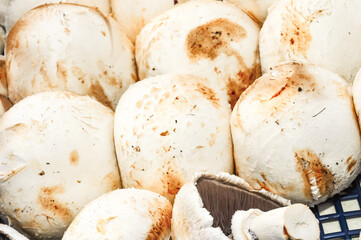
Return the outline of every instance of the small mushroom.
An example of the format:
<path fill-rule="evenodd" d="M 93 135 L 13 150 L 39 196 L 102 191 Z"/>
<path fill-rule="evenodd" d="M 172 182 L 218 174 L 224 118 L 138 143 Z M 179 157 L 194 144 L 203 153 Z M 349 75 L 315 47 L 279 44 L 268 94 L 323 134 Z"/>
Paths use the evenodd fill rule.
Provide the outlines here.
<path fill-rule="evenodd" d="M 21 234 L 13 228 L 9 226 L 4 224 L 0 224 L 0 239 L 11 240 L 29 240 L 29 239 Z"/>
<path fill-rule="evenodd" d="M 160 14 L 173 7 L 177 2 L 173 0 L 111 0 L 112 14 L 115 19 L 121 26 L 123 30 L 131 41 L 135 43 L 136 38 L 139 33 L 144 26 L 151 20 Z"/>
<path fill-rule="evenodd" d="M 96 239 L 100 240 L 113 239 L 126 240 L 130 239 L 135 240 L 168 240 L 170 236 L 170 228 L 172 213 L 172 205 L 167 199 L 155 193 L 149 191 L 136 189 L 119 189 L 104 195 L 93 201 L 83 208 L 66 231 L 62 240 L 91 240 Z"/>
<path fill-rule="evenodd" d="M 113 138 L 113 111 L 87 96 L 80 96 L 66 92 L 44 92 L 26 98 L 16 104 L 0 118 L 0 213 L 7 216 L 35 238 L 44 238 L 59 239 L 78 212 L 88 203 L 97 197 L 120 187 L 120 178 L 116 160 Z"/>
<path fill-rule="evenodd" d="M 25 13 L 34 8 L 44 4 L 59 3 L 71 3 L 83 5 L 91 7 L 96 7 L 106 15 L 110 14 L 110 0 L 0 0 L 0 4 L 4 2 L 3 8 L 0 8 L 0 17 L 1 15 L 1 11 L 4 11 L 5 23 L 5 28 L 8 33 L 15 24 Z"/>
<path fill-rule="evenodd" d="M 155 18 L 143 28 L 136 41 L 136 57 L 139 78 L 141 79 L 162 74 L 191 74 L 206 78 L 210 81 L 212 88 L 222 90 L 222 95 L 228 99 L 232 106 L 234 105 L 240 95 L 260 74 L 258 47 L 259 26 L 246 14 L 234 5 L 217 1 L 205 0 L 187 2 L 171 9 Z"/>
<path fill-rule="evenodd" d="M 329 71 L 315 66 L 290 63 L 274 67 L 271 71 L 255 81 L 253 85 L 244 92 L 233 111 L 231 119 L 231 125 L 237 174 L 244 179 L 255 189 L 265 189 L 289 199 L 296 203 L 304 203 L 312 206 L 324 201 L 348 187 L 361 171 L 361 145 L 360 132 L 352 100 L 350 85 L 338 75 Z"/>
<path fill-rule="evenodd" d="M 315 0 L 304 0 L 300 1 L 290 0 L 279 0 L 270 8 L 268 16 L 261 30 L 259 43 L 262 69 L 264 73 L 269 71 L 271 67 L 285 62 L 292 61 L 313 64 L 329 70 L 338 74 L 348 82 L 352 82 L 357 72 L 361 66 L 361 28 L 361 21 L 358 21 L 358 17 L 361 11 L 361 1 L 357 0 L 329 0 L 325 1 Z"/>
<path fill-rule="evenodd" d="M 115 115 L 114 137 L 119 166 L 123 185 L 127 188 L 132 187 L 150 190 L 166 197 L 172 202 L 175 196 L 184 183 L 190 181 L 195 173 L 201 171 L 220 172 L 218 171 L 233 172 L 233 161 L 232 146 L 229 123 L 230 109 L 228 102 L 221 99 L 215 91 L 207 85 L 207 80 L 189 75 L 162 75 L 146 79 L 131 86 L 121 98 L 118 104 Z"/>
<path fill-rule="evenodd" d="M 311 210 L 306 206 L 302 204 L 296 204 L 291 206 L 275 209 L 267 212 L 263 212 L 257 209 L 251 209 L 247 211 L 237 211 L 232 218 L 232 231 L 234 240 L 252 240 L 256 239 L 260 240 L 277 239 L 281 240 L 282 239 L 286 240 L 290 239 L 307 240 L 320 240 L 320 232 L 317 220 Z"/>
<path fill-rule="evenodd" d="M 122 93 L 133 83 L 137 80 L 134 57 L 134 47 L 121 30 L 117 22 L 110 17 L 104 15 L 96 9 L 74 4 L 50 4 L 38 7 L 30 11 L 19 20 L 9 34 L 7 39 L 6 54 L 6 66 L 10 100 L 15 103 L 25 97 L 42 91 L 65 90 L 81 95 L 89 95 L 114 110 Z"/>
<path fill-rule="evenodd" d="M 259 209 L 263 211 L 267 211 L 290 205 L 290 201 L 263 190 L 258 191 L 251 188 L 249 184 L 239 177 L 225 173 L 212 174 L 206 173 L 202 173 L 196 175 L 192 182 L 185 184 L 181 189 L 175 199 L 173 210 L 172 225 L 172 237 L 174 240 L 191 239 L 204 239 L 215 240 L 219 239 L 226 240 L 232 236 L 232 217 L 236 211 L 240 210 Z"/>

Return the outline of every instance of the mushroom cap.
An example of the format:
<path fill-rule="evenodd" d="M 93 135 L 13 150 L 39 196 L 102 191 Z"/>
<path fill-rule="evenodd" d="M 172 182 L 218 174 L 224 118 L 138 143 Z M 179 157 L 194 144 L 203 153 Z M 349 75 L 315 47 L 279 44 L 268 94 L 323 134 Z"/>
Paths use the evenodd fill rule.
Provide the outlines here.
<path fill-rule="evenodd" d="M 0 4 L 2 1 L 6 2 L 4 14 L 5 19 L 5 28 L 8 33 L 18 20 L 27 12 L 32 9 L 36 7 L 44 4 L 59 3 L 73 3 L 97 8 L 105 14 L 110 14 L 110 4 L 109 0 L 0 0 Z"/>
<path fill-rule="evenodd" d="M 167 199 L 155 193 L 149 191 L 137 189 L 119 189 L 101 196 L 84 207 L 74 220 L 65 233 L 62 240 L 89 240 L 96 239 L 100 240 L 111 239 L 128 240 L 126 239 L 142 240 L 146 239 L 163 240 L 169 239 L 170 235 L 170 228 L 172 213 L 172 205 Z"/>
<path fill-rule="evenodd" d="M 135 43 L 136 38 L 139 33 L 144 26 L 151 20 L 155 17 L 162 13 L 171 8 L 176 4 L 174 0 L 111 0 L 112 14 L 116 21 L 119 23 L 123 30 L 131 41 L 131 42 Z"/>
<path fill-rule="evenodd" d="M 260 48 L 261 64 L 263 72 L 268 72 L 271 67 L 289 61 L 314 64 L 338 74 L 348 82 L 352 82 L 357 72 L 361 66 L 361 45 L 359 44 L 361 40 L 361 22 L 357 20 L 361 9 L 361 1 L 355 0 L 304 0 L 300 1 L 286 0 L 280 0 L 270 8 L 269 14 L 262 28 L 260 35 Z"/>
<path fill-rule="evenodd" d="M 279 0 L 222 0 L 225 2 L 231 3 L 235 5 L 240 8 L 250 16 L 250 17 L 261 25 L 263 25 L 262 24 L 266 18 L 268 13 L 268 8 L 275 2 Z M 179 4 L 180 3 L 188 2 L 190 0 L 178 0 Z"/>
<path fill-rule="evenodd" d="M 136 56 L 139 78 L 143 79 L 148 77 L 166 73 L 177 74 L 191 74 L 206 78 L 210 81 L 211 86 L 216 89 L 220 88 L 231 104 L 235 103 L 242 91 L 246 89 L 258 76 L 260 71 L 258 52 L 258 44 L 259 26 L 246 14 L 234 5 L 216 1 L 205 0 L 187 2 L 171 9 L 155 18 L 143 28 L 136 41 Z"/>
<path fill-rule="evenodd" d="M 38 7 L 30 11 L 19 20 L 8 35 L 6 50 L 6 65 L 10 100 L 15 103 L 25 97 L 42 91 L 63 90 L 71 91 L 80 95 L 90 95 L 102 103 L 114 109 L 121 95 L 129 86 L 137 80 L 134 59 L 134 47 L 120 29 L 119 25 L 110 17 L 106 17 L 96 9 L 73 4 L 50 4 Z"/>
<path fill-rule="evenodd" d="M 249 184 L 239 177 L 225 173 L 212 174 L 208 173 L 198 173 L 191 182 L 184 185 L 176 196 L 173 208 L 172 225 L 172 238 L 175 240 L 180 239 L 229 240 L 228 236 L 231 232 L 231 222 L 233 214 L 238 210 L 259 209 L 266 211 L 273 209 L 290 205 L 290 201 L 263 190 L 257 191 L 253 189 Z"/>
<path fill-rule="evenodd" d="M 255 81 L 251 88 L 246 90 L 237 103 L 233 111 L 231 119 L 231 125 L 237 174 L 246 180 L 253 188 L 258 189 L 262 188 L 287 198 L 294 202 L 304 203 L 312 206 L 323 201 L 348 187 L 357 176 L 361 169 L 361 150 L 360 133 L 356 118 L 349 84 L 338 75 L 329 71 L 315 66 L 291 63 L 274 67 L 271 71 Z"/>
<path fill-rule="evenodd" d="M 221 171 L 228 172 L 233 172 L 233 156 L 229 122 L 230 116 L 230 108 L 228 103 L 220 98 L 215 91 L 206 85 L 208 80 L 189 75 L 162 75 L 146 79 L 131 86 L 121 98 L 118 104 L 115 115 L 114 137 L 118 162 L 124 187 L 132 187 L 150 190 L 166 197 L 172 202 L 176 194 L 184 183 L 190 181 L 196 172 L 203 171 L 217 172 Z"/>
<path fill-rule="evenodd" d="M 0 118 L 0 157 L 1 161 L 0 170 L 0 212 L 8 216 L 25 230 L 35 237 L 57 239 L 62 235 L 77 213 L 89 202 L 99 196 L 120 187 L 120 178 L 116 160 L 113 138 L 113 111 L 87 96 L 80 96 L 66 92 L 44 92 L 26 98 L 16 104 Z"/>

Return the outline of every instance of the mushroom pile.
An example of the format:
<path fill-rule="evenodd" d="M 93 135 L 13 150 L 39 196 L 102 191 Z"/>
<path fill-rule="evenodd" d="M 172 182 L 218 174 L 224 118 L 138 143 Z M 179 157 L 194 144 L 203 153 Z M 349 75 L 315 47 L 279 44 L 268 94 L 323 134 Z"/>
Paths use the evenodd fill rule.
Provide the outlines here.
<path fill-rule="evenodd" d="M 240 240 L 295 239 L 320 240 L 319 223 L 309 208 L 325 201 L 348 187 L 361 171 L 361 46 L 361 25 L 354 19 L 361 10 L 360 0 L 156 0 L 0 0 L 0 54 L 0 98 L 0 223 L 0 239 L 145 239 L 226 239 Z"/>

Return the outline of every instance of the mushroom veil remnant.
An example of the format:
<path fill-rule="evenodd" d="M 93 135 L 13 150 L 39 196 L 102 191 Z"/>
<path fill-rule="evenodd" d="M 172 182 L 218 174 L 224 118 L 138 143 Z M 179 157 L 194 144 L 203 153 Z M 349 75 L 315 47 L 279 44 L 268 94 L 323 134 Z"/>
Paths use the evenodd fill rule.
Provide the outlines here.
<path fill-rule="evenodd" d="M 231 125 L 237 174 L 243 178 L 255 189 L 264 189 L 287 198 L 293 202 L 304 203 L 312 206 L 329 198 L 348 187 L 361 171 L 361 149 L 360 132 L 353 103 L 351 90 L 348 83 L 338 75 L 327 70 L 315 66 L 290 63 L 274 67 L 271 71 L 260 78 L 242 95 L 233 111 L 231 119 Z"/>
<path fill-rule="evenodd" d="M 229 122 L 230 114 L 230 107 L 227 101 L 223 99 L 207 84 L 207 80 L 190 75 L 161 75 L 140 81 L 131 86 L 121 98 L 115 113 L 114 137 L 118 161 L 123 185 L 127 188 L 132 187 L 154 191 L 166 197 L 172 202 L 179 189 L 187 182 L 191 180 L 195 173 L 204 171 L 217 172 L 233 172 L 233 156 Z"/>

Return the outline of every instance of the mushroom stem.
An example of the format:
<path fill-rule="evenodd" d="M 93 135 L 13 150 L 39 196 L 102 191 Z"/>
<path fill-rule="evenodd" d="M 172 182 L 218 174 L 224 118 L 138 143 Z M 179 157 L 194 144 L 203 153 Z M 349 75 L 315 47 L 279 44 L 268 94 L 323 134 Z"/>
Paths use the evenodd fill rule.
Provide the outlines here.
<path fill-rule="evenodd" d="M 17 231 L 11 227 L 4 224 L 0 224 L 0 233 L 6 236 L 11 240 L 29 240 L 29 239 L 25 237 Z M 0 236 L 1 238 L 1 235 Z"/>
<path fill-rule="evenodd" d="M 259 239 L 257 240 L 268 239 L 270 240 L 275 239 L 300 239 L 315 240 L 319 239 L 320 234 L 317 220 L 316 219 L 308 207 L 302 204 L 296 204 L 290 206 L 273 210 L 267 212 L 263 212 L 257 209 L 253 209 L 246 211 L 237 211 L 232 218 L 232 232 L 235 240 L 246 240 Z"/>

